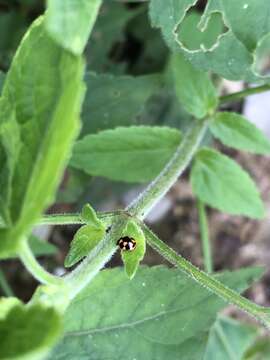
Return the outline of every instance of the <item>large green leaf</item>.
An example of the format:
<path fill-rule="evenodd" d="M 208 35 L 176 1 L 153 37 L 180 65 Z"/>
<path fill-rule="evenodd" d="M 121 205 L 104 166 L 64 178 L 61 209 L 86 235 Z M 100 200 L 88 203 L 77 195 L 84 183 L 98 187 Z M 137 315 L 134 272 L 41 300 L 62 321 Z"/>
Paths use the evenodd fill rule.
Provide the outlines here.
<path fill-rule="evenodd" d="M 9 302 L 9 308 L 4 317 L 0 319 L 0 359 L 10 359 L 30 360 L 43 359 L 60 336 L 62 328 L 62 323 L 61 318 L 57 312 L 52 308 L 46 308 L 40 305 L 25 306 L 17 301 Z M 6 307 L 7 305 L 0 302 L 0 312 L 2 305 Z"/>
<path fill-rule="evenodd" d="M 251 326 L 246 325 L 234 320 L 220 316 L 210 330 L 209 338 L 204 358 L 204 360 L 222 360 L 235 359 L 239 360 L 243 359 L 243 356 L 246 351 L 254 342 L 258 335 L 258 328 Z"/>
<path fill-rule="evenodd" d="M 221 112 L 216 115 L 213 120 L 210 124 L 210 129 L 213 135 L 217 138 L 224 144 L 237 149 L 251 151 L 249 152 L 260 154 L 270 154 L 270 143 L 266 136 L 254 125 L 242 116 L 238 114 L 234 113 L 225 112 Z"/>
<path fill-rule="evenodd" d="M 107 74 L 101 74 L 87 73 L 86 77 L 86 81 L 88 88 L 85 99 L 82 116 L 83 122 L 82 134 L 95 133 L 102 130 L 123 126 L 135 125 L 140 123 L 140 119 L 137 118 L 142 111 L 147 100 L 150 96 L 160 88 L 161 84 L 161 75 L 150 75 L 134 77 L 130 76 L 115 76 Z"/>
<path fill-rule="evenodd" d="M 76 55 L 80 55 L 83 51 L 94 24 L 101 4 L 101 0 L 47 0 L 46 27 L 48 31 L 56 42 L 61 46 L 71 51 Z"/>
<path fill-rule="evenodd" d="M 226 156 L 212 149 L 205 148 L 199 151 L 196 156 L 191 175 L 192 188 L 196 195 L 205 203 L 222 211 L 238 215 L 245 215 L 254 218 L 262 218 L 264 215 L 264 207 L 258 191 L 255 184 L 247 173 L 235 162 Z"/>
<path fill-rule="evenodd" d="M 114 180 L 130 182 L 144 182 L 149 181 L 157 175 L 170 158 L 180 142 L 180 132 L 174 129 L 163 127 L 146 127 L 142 126 L 138 127 L 133 126 L 125 128 L 117 128 L 113 130 L 106 130 L 94 135 L 89 135 L 78 141 L 75 145 L 73 155 L 70 164 L 73 167 L 83 170 L 88 173 L 95 176 L 102 176 Z"/>
<path fill-rule="evenodd" d="M 207 73 L 201 71 L 194 68 L 188 60 L 186 60 L 183 54 L 174 54 L 171 58 L 171 64 L 176 94 L 178 98 L 185 110 L 193 115 L 197 118 L 202 118 L 209 114 L 213 113 L 218 103 L 216 91 Z"/>
<path fill-rule="evenodd" d="M 0 174 L 0 213 L 11 230 L 1 230 L 0 235 L 0 256 L 6 256 L 17 251 L 19 243 L 28 232 L 33 224 L 40 216 L 42 212 L 52 201 L 68 158 L 73 141 L 79 130 L 79 114 L 83 92 L 82 79 L 84 66 L 81 59 L 70 54 L 57 45 L 48 37 L 43 25 L 43 19 L 39 18 L 31 27 L 24 38 L 19 48 L 6 78 L 0 102 L 0 161 L 1 165 Z"/>
<path fill-rule="evenodd" d="M 209 0 L 202 16 L 193 16 L 192 12 L 192 8 L 199 1 L 193 0 L 169 0 L 165 2 L 162 0 L 151 0 L 150 11 L 150 15 L 153 26 L 160 28 L 169 46 L 175 51 L 179 51 L 184 52 L 187 57 L 193 64 L 201 69 L 210 70 L 226 78 L 233 80 L 244 79 L 250 81 L 261 80 L 262 76 L 256 72 L 255 67 L 256 60 L 261 44 L 270 33 L 269 10 L 269 4 L 268 0 Z"/>
<path fill-rule="evenodd" d="M 65 358 L 67 360 L 71 359 L 120 360 L 134 359 L 141 360 L 171 360 L 179 359 L 194 360 L 202 360 L 207 340 L 207 334 L 216 317 L 216 313 L 224 306 L 224 302 L 178 271 L 159 266 L 152 268 L 141 267 L 132 281 L 126 278 L 123 270 L 117 269 L 102 271 L 88 287 L 80 293 L 68 309 L 65 316 L 65 336 L 49 359 L 57 360 Z M 252 268 L 229 273 L 225 273 L 217 276 L 221 281 L 238 291 L 242 291 L 255 279 L 261 275 L 261 270 Z"/>

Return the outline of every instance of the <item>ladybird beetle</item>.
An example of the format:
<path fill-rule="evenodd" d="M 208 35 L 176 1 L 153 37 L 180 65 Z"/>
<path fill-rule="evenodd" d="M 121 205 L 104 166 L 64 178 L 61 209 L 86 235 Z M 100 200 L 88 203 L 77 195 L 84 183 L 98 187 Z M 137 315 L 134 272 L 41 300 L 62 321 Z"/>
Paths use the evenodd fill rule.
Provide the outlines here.
<path fill-rule="evenodd" d="M 131 251 L 135 249 L 136 245 L 136 240 L 127 236 L 123 236 L 125 237 L 121 237 L 118 241 L 117 244 L 121 250 L 126 251 Z"/>

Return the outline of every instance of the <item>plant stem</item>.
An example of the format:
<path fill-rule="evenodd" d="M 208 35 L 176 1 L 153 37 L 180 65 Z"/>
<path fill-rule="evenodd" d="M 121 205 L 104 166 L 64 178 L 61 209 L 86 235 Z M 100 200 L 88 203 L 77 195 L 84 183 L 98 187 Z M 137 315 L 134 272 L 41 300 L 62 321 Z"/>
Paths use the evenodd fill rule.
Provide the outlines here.
<path fill-rule="evenodd" d="M 5 296 L 9 297 L 14 296 L 14 294 L 10 286 L 7 281 L 5 276 L 2 270 L 0 268 L 0 286 L 2 289 Z"/>
<path fill-rule="evenodd" d="M 201 200 L 197 199 L 197 204 L 199 219 L 200 232 L 202 245 L 203 254 L 205 270 L 209 273 L 213 273 L 212 255 L 211 246 L 209 236 L 208 224 L 205 206 L 203 202 Z"/>
<path fill-rule="evenodd" d="M 111 258 L 117 250 L 116 242 L 114 243 L 106 238 L 84 259 L 82 263 L 77 266 L 70 274 L 65 276 L 64 279 L 70 301 L 71 300 L 76 297 L 76 296 L 82 289 L 86 287 L 88 283 L 92 280 Z"/>
<path fill-rule="evenodd" d="M 26 268 L 33 276 L 35 278 L 40 282 L 43 284 L 52 285 L 59 285 L 63 283 L 63 279 L 59 277 L 53 275 L 46 271 L 37 261 L 31 250 L 27 242 L 28 241 L 24 241 L 20 250 L 20 258 L 22 262 Z"/>
<path fill-rule="evenodd" d="M 151 184 L 146 189 L 127 209 L 130 214 L 140 219 L 144 219 L 151 210 L 168 191 L 185 169 L 190 162 L 200 143 L 207 129 L 207 119 L 195 121 L 188 131 L 172 158 L 163 170 Z"/>
<path fill-rule="evenodd" d="M 239 92 L 236 92 L 228 95 L 222 96 L 219 99 L 219 104 L 222 104 L 237 101 L 246 97 L 247 96 L 256 94 L 264 92 L 270 90 L 270 86 L 269 84 L 265 84 L 260 86 L 246 89 Z"/>
<path fill-rule="evenodd" d="M 38 225 L 65 225 L 74 224 L 72 225 L 79 224 L 84 224 L 84 222 L 81 218 L 81 214 L 77 213 L 75 214 L 60 214 L 44 215 L 38 223 Z"/>
<path fill-rule="evenodd" d="M 52 214 L 44 215 L 40 220 L 37 225 L 66 225 L 85 224 L 85 222 L 81 217 L 81 213 L 67 214 L 62 213 L 64 214 L 59 213 L 61 214 Z M 123 211 L 116 211 L 114 212 L 101 212 L 97 214 L 100 219 L 105 219 L 110 218 L 116 215 L 121 213 Z"/>
<path fill-rule="evenodd" d="M 145 233 L 148 244 L 162 256 L 168 260 L 172 264 L 176 266 L 186 274 L 192 278 L 225 301 L 230 303 L 247 312 L 265 325 L 270 329 L 270 324 L 269 309 L 259 306 L 256 304 L 243 297 L 233 290 L 224 285 L 212 276 L 200 270 L 180 255 L 179 255 L 162 241 L 145 225 L 141 224 Z"/>

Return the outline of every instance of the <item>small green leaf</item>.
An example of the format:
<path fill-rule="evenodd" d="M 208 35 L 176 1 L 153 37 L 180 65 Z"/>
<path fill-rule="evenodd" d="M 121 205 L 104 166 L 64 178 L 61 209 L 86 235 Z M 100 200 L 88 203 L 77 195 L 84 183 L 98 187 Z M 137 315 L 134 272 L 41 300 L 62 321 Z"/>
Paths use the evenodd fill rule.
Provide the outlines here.
<path fill-rule="evenodd" d="M 161 266 L 149 268 L 140 267 L 132 282 L 128 280 L 124 271 L 118 268 L 103 271 L 74 299 L 65 315 L 65 334 L 49 358 L 51 360 L 64 358 L 68 360 L 88 360 L 107 359 L 114 360 L 125 359 L 152 360 L 201 359 L 206 347 L 209 330 L 216 318 L 216 313 L 224 307 L 225 303 L 219 298 L 179 271 Z M 256 267 L 215 275 L 223 283 L 237 291 L 241 292 L 262 275 L 262 271 Z"/>
<path fill-rule="evenodd" d="M 94 24 L 101 4 L 101 0 L 76 0 L 78 1 L 70 0 L 47 0 L 46 26 L 48 31 L 56 42 L 61 46 L 71 51 L 76 55 L 80 55 L 83 51 Z"/>
<path fill-rule="evenodd" d="M 121 255 L 123 262 L 125 266 L 125 270 L 129 278 L 132 279 L 135 275 L 139 265 L 145 254 L 146 246 L 145 237 L 143 232 L 137 224 L 133 221 L 129 221 L 122 235 L 123 237 L 128 236 L 129 238 L 133 238 L 136 242 L 136 246 L 134 250 L 130 251 L 122 250 Z"/>
<path fill-rule="evenodd" d="M 244 324 L 226 317 L 219 317 L 211 328 L 210 332 L 207 346 L 206 351 L 204 356 L 204 360 L 215 360 L 242 359 L 245 352 L 253 343 L 258 335 L 258 328 Z"/>
<path fill-rule="evenodd" d="M 224 145 L 232 147 L 237 149 L 249 151 L 253 153 L 260 154 L 270 154 L 270 142 L 262 132 L 256 126 L 251 123 L 241 115 L 234 113 L 226 112 L 222 112 L 218 113 L 210 124 L 210 129 L 213 135 L 221 141 Z"/>
<path fill-rule="evenodd" d="M 196 156 L 194 164 L 192 168 L 191 177 L 192 187 L 195 194 L 205 203 L 224 212 L 237 215 L 245 215 L 252 218 L 261 218 L 265 215 L 264 206 L 257 188 L 255 184 L 248 174 L 235 162 L 226 156 L 212 149 L 205 148 L 199 151 Z"/>
<path fill-rule="evenodd" d="M 66 258 L 64 263 L 65 267 L 70 267 L 77 263 L 83 258 L 89 254 L 91 250 L 93 250 L 102 239 L 105 235 L 105 227 L 97 227 L 90 225 L 84 225 L 78 230 L 73 239 L 71 243 L 69 252 Z"/>
<path fill-rule="evenodd" d="M 181 54 L 176 53 L 172 55 L 171 62 L 171 66 L 174 79 L 176 95 L 177 95 L 180 102 L 187 112 L 189 112 L 197 118 L 202 118 L 209 114 L 213 113 L 217 106 L 218 102 L 216 90 L 211 81 L 208 74 L 193 67 L 189 61 Z"/>
<path fill-rule="evenodd" d="M 113 130 L 106 130 L 94 135 L 89 135 L 76 142 L 72 158 L 70 164 L 73 167 L 83 170 L 91 175 L 107 177 L 108 179 L 130 182 L 146 182 L 152 180 L 161 171 L 176 149 L 180 142 L 181 138 L 180 132 L 173 128 L 159 127 L 134 126 L 125 128 L 117 128 Z"/>
<path fill-rule="evenodd" d="M 16 302 L 10 308 L 5 317 L 0 319 L 0 354 L 1 359 L 24 359 L 31 360 L 42 359 L 46 356 L 60 336 L 62 328 L 62 322 L 58 313 L 52 308 L 46 308 L 40 305 L 36 305 L 26 306 L 20 303 Z"/>
<path fill-rule="evenodd" d="M 101 220 L 99 220 L 95 211 L 91 206 L 90 204 L 87 204 L 83 207 L 81 216 L 84 221 L 89 225 L 91 225 L 95 227 L 103 229 L 104 227 L 104 226 Z"/>

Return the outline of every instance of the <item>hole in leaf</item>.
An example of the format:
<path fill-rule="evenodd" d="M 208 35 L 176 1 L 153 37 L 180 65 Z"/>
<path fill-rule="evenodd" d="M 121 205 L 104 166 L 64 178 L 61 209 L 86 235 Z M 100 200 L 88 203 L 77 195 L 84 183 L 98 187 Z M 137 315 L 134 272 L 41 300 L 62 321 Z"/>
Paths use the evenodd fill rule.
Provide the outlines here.
<path fill-rule="evenodd" d="M 203 49 L 206 50 L 210 50 L 217 42 L 220 36 L 226 33 L 228 30 L 225 26 L 223 21 L 222 14 L 218 12 L 212 13 L 209 18 L 206 29 L 202 32 L 199 28 L 199 24 L 201 20 L 201 15 L 192 8 L 187 12 L 185 17 L 179 26 L 177 33 L 178 39 L 186 49 L 191 51 Z"/>

